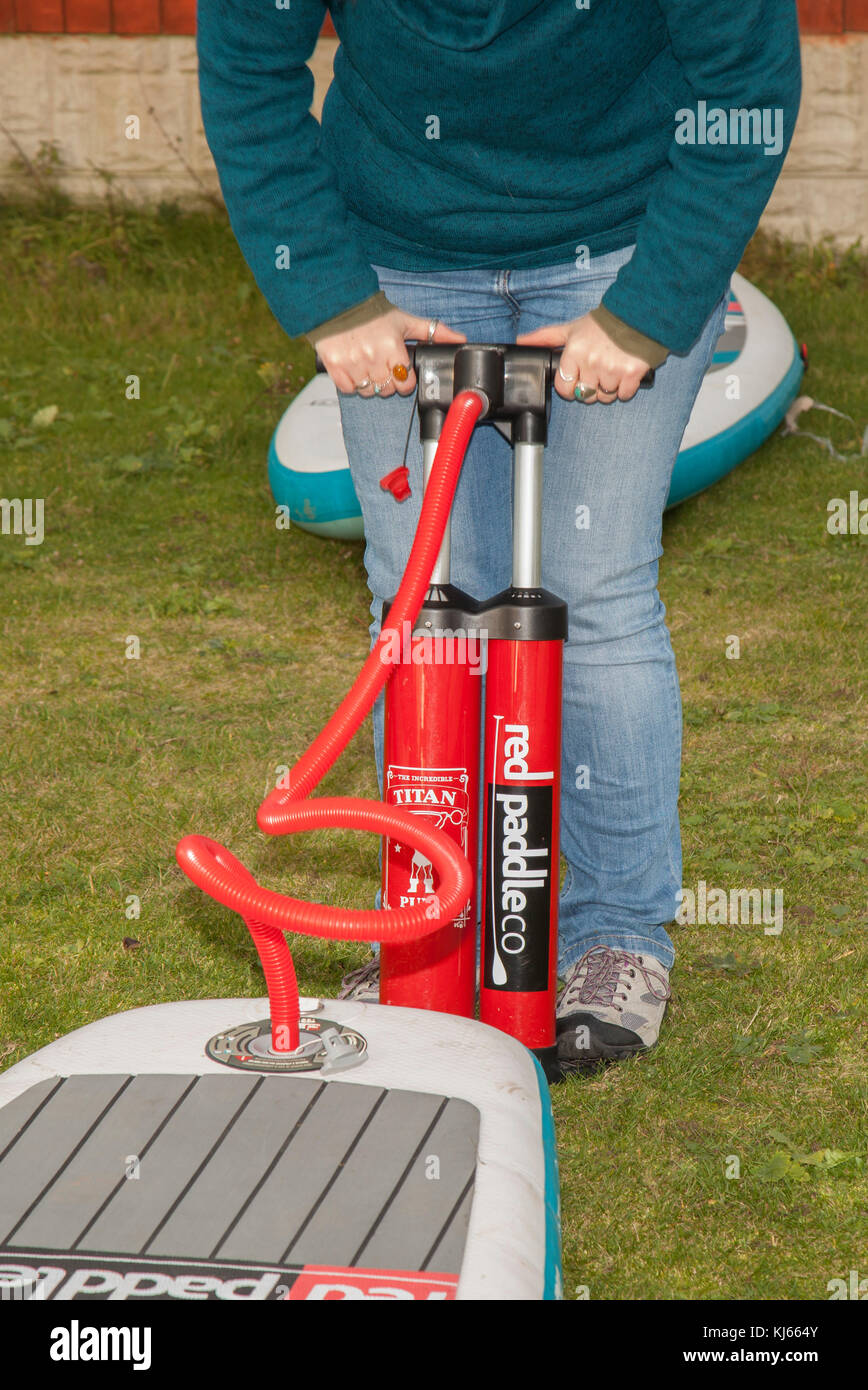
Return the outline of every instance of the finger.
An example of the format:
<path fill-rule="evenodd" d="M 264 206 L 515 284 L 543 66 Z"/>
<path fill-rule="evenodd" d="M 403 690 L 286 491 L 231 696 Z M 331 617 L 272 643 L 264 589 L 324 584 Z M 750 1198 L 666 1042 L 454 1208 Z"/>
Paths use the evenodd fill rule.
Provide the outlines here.
<path fill-rule="evenodd" d="M 575 398 L 575 392 L 580 378 L 576 366 L 566 365 L 565 371 L 570 380 L 565 381 L 557 371 L 554 374 L 553 383 L 556 393 L 566 400 L 571 400 Z"/>
<path fill-rule="evenodd" d="M 352 394 L 356 392 L 356 383 L 353 377 L 347 369 L 337 364 L 331 365 L 323 359 L 326 369 L 336 388 L 341 394 Z"/>
<path fill-rule="evenodd" d="M 573 399 L 576 387 L 579 380 L 580 367 L 577 354 L 566 346 L 561 355 L 560 363 L 554 374 L 553 381 L 556 390 L 565 400 Z"/>
<path fill-rule="evenodd" d="M 603 394 L 617 396 L 620 384 L 620 378 L 614 373 L 610 371 L 600 373 L 597 388 L 599 394 Z"/>
<path fill-rule="evenodd" d="M 618 399 L 618 395 L 617 391 L 605 391 L 603 388 L 598 386 L 595 401 L 605 405 L 613 404 Z"/>
<path fill-rule="evenodd" d="M 576 392 L 580 384 L 590 390 L 596 390 L 598 382 L 598 370 L 592 366 L 583 352 L 566 345 L 561 355 L 561 365 L 567 375 L 575 378 L 569 382 L 564 382 L 559 371 L 555 371 L 553 379 L 556 391 L 566 400 L 577 400 Z"/>
<path fill-rule="evenodd" d="M 531 332 L 516 336 L 516 343 L 522 345 L 549 346 L 561 346 L 566 342 L 568 325 L 564 323 L 558 323 L 544 326 Z"/>
<path fill-rule="evenodd" d="M 579 382 L 584 389 L 585 395 L 591 399 L 582 400 L 582 397 L 576 397 L 585 404 L 592 404 L 597 398 L 596 393 L 599 389 L 599 369 L 589 361 L 585 361 L 579 368 Z"/>
<path fill-rule="evenodd" d="M 366 398 L 373 395 L 373 384 L 375 377 L 367 360 L 363 358 L 358 358 L 346 365 L 346 371 L 352 382 L 352 388 L 355 393 Z"/>
<path fill-rule="evenodd" d="M 611 371 L 601 373 L 601 378 L 598 382 L 596 399 L 603 404 L 610 404 L 618 399 L 619 381 L 613 381 L 613 373 Z"/>
<path fill-rule="evenodd" d="M 381 363 L 371 374 L 371 394 L 380 398 L 388 398 L 396 393 L 396 383 L 392 375 L 391 368 L 388 364 Z"/>
<path fill-rule="evenodd" d="M 402 395 L 410 395 L 415 390 L 417 379 L 405 344 L 402 339 L 401 344 L 396 343 L 394 349 L 388 353 L 388 369 L 393 381 L 396 393 Z M 405 369 L 407 374 L 404 380 L 400 380 L 400 376 L 395 374 L 395 367 Z"/>
<path fill-rule="evenodd" d="M 427 319 L 408 314 L 405 318 L 404 337 L 414 339 L 423 343 L 428 341 L 430 325 L 436 314 Z M 440 343 L 451 342 L 466 342 L 467 338 L 465 333 L 452 329 L 447 325 L 437 320 L 432 341 Z"/>
<path fill-rule="evenodd" d="M 635 396 L 639 388 L 641 377 L 645 372 L 628 372 L 623 375 L 618 390 L 618 396 L 621 401 L 626 401 Z"/>
<path fill-rule="evenodd" d="M 345 365 L 358 394 L 365 398 L 387 394 L 387 388 L 392 383 L 391 368 L 386 365 L 385 356 L 382 344 L 374 344 L 365 341 L 349 353 Z M 373 388 L 377 385 L 381 386 L 379 393 Z M 361 385 L 367 381 L 367 385 Z"/>
<path fill-rule="evenodd" d="M 435 327 L 433 341 L 438 343 L 443 342 L 467 342 L 467 335 L 440 322 L 438 322 Z M 426 327 L 426 340 L 427 338 L 427 325 Z"/>

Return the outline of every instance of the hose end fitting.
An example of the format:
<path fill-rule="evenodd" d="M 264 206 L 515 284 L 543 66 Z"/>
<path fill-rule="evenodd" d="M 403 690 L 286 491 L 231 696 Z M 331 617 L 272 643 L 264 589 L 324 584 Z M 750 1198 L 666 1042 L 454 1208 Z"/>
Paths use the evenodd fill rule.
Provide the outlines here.
<path fill-rule="evenodd" d="M 463 345 L 455 351 L 453 373 L 453 400 L 463 390 L 473 391 L 481 397 L 485 406 L 484 416 L 492 409 L 498 409 L 503 405 L 505 365 L 503 347 L 495 344 Z"/>

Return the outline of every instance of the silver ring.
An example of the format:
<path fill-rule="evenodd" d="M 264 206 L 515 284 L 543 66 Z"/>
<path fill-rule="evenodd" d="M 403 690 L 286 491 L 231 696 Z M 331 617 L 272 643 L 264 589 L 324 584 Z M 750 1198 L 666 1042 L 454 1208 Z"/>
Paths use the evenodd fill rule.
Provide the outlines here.
<path fill-rule="evenodd" d="M 357 390 L 362 390 L 366 388 L 371 385 L 371 381 L 369 377 L 366 377 L 362 382 L 358 383 L 355 388 Z"/>
<path fill-rule="evenodd" d="M 438 318 L 434 318 L 429 321 L 427 340 L 429 344 L 433 342 L 437 326 L 440 321 Z"/>
<path fill-rule="evenodd" d="M 384 391 L 387 386 L 391 385 L 392 380 L 391 375 L 384 383 L 375 383 L 373 388 L 374 390 L 374 394 L 379 395 Z"/>
<path fill-rule="evenodd" d="M 596 389 L 579 382 L 574 389 L 574 394 L 575 398 L 584 403 L 588 403 L 594 400 L 597 394 Z"/>
<path fill-rule="evenodd" d="M 568 384 L 576 380 L 576 376 L 567 376 L 563 371 L 561 362 L 558 366 L 558 374 L 563 381 Z"/>

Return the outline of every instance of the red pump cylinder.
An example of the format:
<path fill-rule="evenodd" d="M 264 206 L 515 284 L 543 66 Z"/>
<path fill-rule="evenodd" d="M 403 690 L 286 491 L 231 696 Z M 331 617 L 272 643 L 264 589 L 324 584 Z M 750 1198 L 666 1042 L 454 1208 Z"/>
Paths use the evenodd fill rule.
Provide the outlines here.
<path fill-rule="evenodd" d="M 537 1053 L 547 1071 L 556 1071 L 555 1011 L 559 880 L 559 822 L 563 644 L 561 640 L 539 641 L 489 641 L 485 726 L 485 849 L 483 863 L 483 954 L 480 1005 L 480 1020 L 514 1035 Z"/>
<path fill-rule="evenodd" d="M 482 678 L 480 640 L 474 636 L 434 635 L 418 628 L 414 635 L 407 631 L 402 660 L 386 689 L 383 799 L 447 834 L 474 868 L 477 863 L 479 760 Z M 381 949 L 380 1002 L 437 1010 L 469 1017 L 474 1015 L 476 975 L 476 890 L 459 914 L 436 932 L 402 944 L 384 942 Z M 397 909 L 435 896 L 433 865 L 400 837 L 388 836 L 383 847 L 382 906 Z"/>

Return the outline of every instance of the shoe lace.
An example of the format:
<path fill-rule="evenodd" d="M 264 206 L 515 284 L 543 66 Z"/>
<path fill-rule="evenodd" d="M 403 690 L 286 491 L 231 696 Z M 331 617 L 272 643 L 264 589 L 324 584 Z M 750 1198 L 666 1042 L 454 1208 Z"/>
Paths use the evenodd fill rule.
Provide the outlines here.
<path fill-rule="evenodd" d="M 670 997 L 671 990 L 664 974 L 645 963 L 644 957 L 630 952 L 600 945 L 589 949 L 579 962 L 565 986 L 561 1003 L 568 1006 L 579 1004 L 612 1007 L 623 1012 L 622 1007 L 614 1002 L 616 997 L 627 1000 L 627 993 L 618 988 L 625 976 L 635 978 L 637 973 L 641 975 L 648 989 L 657 1000 L 664 1001 Z M 659 982 L 660 988 L 655 987 L 655 981 Z"/>
<path fill-rule="evenodd" d="M 349 973 L 342 981 L 342 985 L 338 997 L 343 998 L 354 989 L 362 985 L 373 985 L 379 981 L 379 959 L 375 957 L 361 967 Z"/>

